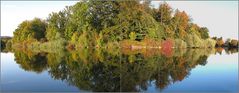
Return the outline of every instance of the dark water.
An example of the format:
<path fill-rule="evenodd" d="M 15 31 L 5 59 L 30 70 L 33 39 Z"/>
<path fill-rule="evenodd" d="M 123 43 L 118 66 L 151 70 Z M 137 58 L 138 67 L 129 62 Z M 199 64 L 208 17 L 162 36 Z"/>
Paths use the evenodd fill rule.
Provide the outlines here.
<path fill-rule="evenodd" d="M 238 78 L 238 51 L 224 51 L 212 49 L 202 49 L 180 50 L 160 51 L 162 50 L 95 50 L 83 49 L 85 50 L 71 51 L 43 52 L 21 51 L 16 51 L 9 53 L 1 53 L 1 92 L 17 92 L 15 91 L 26 92 L 67 91 L 69 92 L 74 91 L 126 91 L 158 92 L 238 92 L 239 83 Z"/>

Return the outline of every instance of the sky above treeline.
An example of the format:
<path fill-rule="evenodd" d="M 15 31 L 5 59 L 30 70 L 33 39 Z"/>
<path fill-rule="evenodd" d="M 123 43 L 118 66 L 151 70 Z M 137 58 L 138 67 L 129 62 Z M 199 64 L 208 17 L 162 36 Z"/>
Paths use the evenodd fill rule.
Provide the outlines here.
<path fill-rule="evenodd" d="M 180 11 L 184 11 L 193 19 L 192 21 L 200 26 L 204 26 L 208 28 L 210 32 L 209 33 L 211 37 L 215 36 L 219 37 L 223 37 L 224 39 L 229 38 L 238 39 L 238 1 L 167 1 L 168 4 L 175 10 L 175 9 L 179 9 Z M 31 20 L 36 17 L 44 19 L 46 19 L 51 12 L 57 12 L 61 10 L 66 6 L 74 5 L 77 1 L 1 1 L 1 36 L 13 36 L 13 32 L 22 21 L 27 20 Z M 152 1 L 152 6 L 157 8 L 161 2 L 159 1 Z"/>

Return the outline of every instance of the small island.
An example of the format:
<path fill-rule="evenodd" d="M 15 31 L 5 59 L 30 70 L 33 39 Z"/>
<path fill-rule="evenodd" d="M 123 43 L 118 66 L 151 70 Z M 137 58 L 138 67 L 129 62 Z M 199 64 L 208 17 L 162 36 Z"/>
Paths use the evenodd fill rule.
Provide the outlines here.
<path fill-rule="evenodd" d="M 1 37 L 1 50 L 8 49 L 50 50 L 59 49 L 75 50 L 85 48 L 128 48 L 126 49 L 158 48 L 166 50 L 174 48 L 212 48 L 216 47 L 229 48 L 238 48 L 238 40 L 232 39 L 228 39 L 224 42 L 223 37 L 210 37 L 208 27 L 202 27 L 192 22 L 191 18 L 185 11 L 175 10 L 165 2 L 161 4 L 158 8 L 154 8 L 150 5 L 150 1 L 96 1 L 92 0 L 86 1 L 83 0 L 72 6 L 68 6 L 61 11 L 50 13 L 46 20 L 37 18 L 30 20 L 23 21 L 14 32 L 14 37 Z"/>
<path fill-rule="evenodd" d="M 239 93 L 238 72 L 238 54 L 239 48 L 237 19 L 238 17 L 238 1 L 215 1 L 211 2 L 205 1 L 179 1 L 172 1 L 132 0 L 81 0 L 79 1 L 33 1 L 16 2 L 1 1 L 4 22 L 1 21 L 3 33 L 0 37 L 1 49 L 1 88 L 0 92 L 81 92 L 140 92 L 159 93 L 170 92 L 174 93 L 183 92 L 232 92 Z M 55 11 L 56 8 L 60 10 Z"/>

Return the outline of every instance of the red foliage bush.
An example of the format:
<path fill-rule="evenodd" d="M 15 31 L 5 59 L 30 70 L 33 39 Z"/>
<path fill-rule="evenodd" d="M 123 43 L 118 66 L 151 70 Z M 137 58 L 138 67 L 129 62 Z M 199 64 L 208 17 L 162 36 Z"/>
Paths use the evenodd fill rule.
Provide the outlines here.
<path fill-rule="evenodd" d="M 163 50 L 161 50 L 163 55 L 165 55 L 167 57 L 171 57 L 173 54 L 173 40 L 169 39 L 166 39 L 168 40 L 163 41 L 161 45 L 162 49 Z"/>

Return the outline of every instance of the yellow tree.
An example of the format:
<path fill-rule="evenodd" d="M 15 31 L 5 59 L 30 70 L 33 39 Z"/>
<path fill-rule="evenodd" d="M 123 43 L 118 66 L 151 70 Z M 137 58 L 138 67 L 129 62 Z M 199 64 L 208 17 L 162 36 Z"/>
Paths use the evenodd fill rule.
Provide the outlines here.
<path fill-rule="evenodd" d="M 188 26 L 188 24 L 190 20 L 189 16 L 187 15 L 185 11 L 181 12 L 178 10 L 176 10 L 175 14 L 172 20 L 172 24 L 174 28 L 175 34 L 176 32 L 177 37 L 182 38 L 184 38 L 186 34 L 186 29 Z"/>

